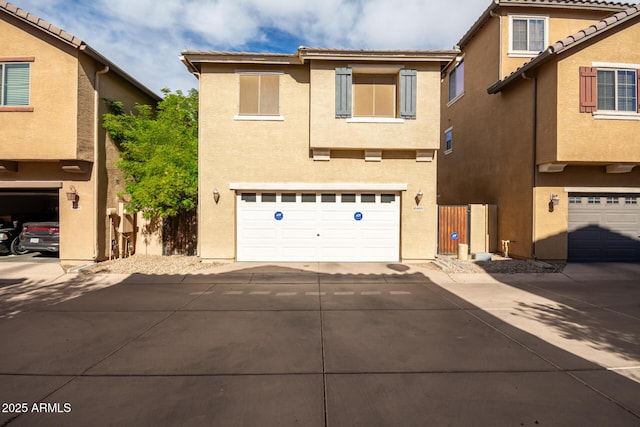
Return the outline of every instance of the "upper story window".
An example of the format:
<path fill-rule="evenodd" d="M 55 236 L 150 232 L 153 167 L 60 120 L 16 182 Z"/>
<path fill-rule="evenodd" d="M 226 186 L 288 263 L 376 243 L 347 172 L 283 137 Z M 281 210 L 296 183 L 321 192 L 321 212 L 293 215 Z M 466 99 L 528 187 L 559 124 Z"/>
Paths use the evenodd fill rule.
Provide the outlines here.
<path fill-rule="evenodd" d="M 637 84 L 638 79 L 636 70 L 622 69 L 598 69 L 597 74 L 597 107 L 599 111 L 607 111 L 638 112 Z"/>
<path fill-rule="evenodd" d="M 453 148 L 453 128 L 450 128 L 445 131 L 445 154 L 451 153 Z"/>
<path fill-rule="evenodd" d="M 639 90 L 640 64 L 619 64 L 597 63 L 590 67 L 580 67 L 580 113 L 593 113 L 596 118 L 604 118 L 640 120 L 640 103 Z"/>
<path fill-rule="evenodd" d="M 460 61 L 456 67 L 450 72 L 449 77 L 449 102 L 452 102 L 457 99 L 464 94 L 464 61 Z"/>
<path fill-rule="evenodd" d="M 30 102 L 30 63 L 18 63 L 6 62 L 0 64 L 0 106 L 18 106 L 16 107 L 28 106 Z"/>
<path fill-rule="evenodd" d="M 280 118 L 279 103 L 279 96 L 280 74 L 276 73 L 241 73 L 239 76 L 239 113 L 236 119 L 251 118 L 257 119 Z"/>
<path fill-rule="evenodd" d="M 397 96 L 396 81 L 396 75 L 382 75 L 356 74 L 353 78 L 353 115 L 356 117 L 379 117 L 396 118 L 396 100 Z"/>
<path fill-rule="evenodd" d="M 534 16 L 510 16 L 510 27 L 509 54 L 515 56 L 521 55 L 524 56 L 533 56 L 543 51 L 548 44 L 548 17 Z"/>
<path fill-rule="evenodd" d="M 354 71 L 351 67 L 336 68 L 336 91 L 335 95 L 336 107 L 336 118 L 376 120 L 416 119 L 417 81 L 417 70 L 404 69 L 387 72 L 359 72 L 359 68 Z M 376 71 L 385 68 L 380 66 Z"/>

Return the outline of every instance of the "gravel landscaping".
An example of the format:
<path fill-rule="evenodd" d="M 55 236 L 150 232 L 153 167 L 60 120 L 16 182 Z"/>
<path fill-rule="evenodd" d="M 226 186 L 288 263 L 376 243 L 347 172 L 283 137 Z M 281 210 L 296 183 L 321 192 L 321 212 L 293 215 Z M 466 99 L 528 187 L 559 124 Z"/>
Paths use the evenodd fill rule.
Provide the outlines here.
<path fill-rule="evenodd" d="M 189 274 L 214 269 L 221 264 L 209 263 L 202 263 L 197 256 L 153 256 L 136 254 L 130 257 L 100 262 L 81 271 L 85 274 L 131 274 L 136 273 L 152 275 L 181 274 Z M 491 261 L 462 261 L 450 256 L 438 256 L 437 260 L 421 266 L 429 268 L 438 269 L 447 273 L 557 273 L 563 270 L 565 263 L 551 263 L 529 260 L 519 260 L 501 257 L 494 254 Z"/>

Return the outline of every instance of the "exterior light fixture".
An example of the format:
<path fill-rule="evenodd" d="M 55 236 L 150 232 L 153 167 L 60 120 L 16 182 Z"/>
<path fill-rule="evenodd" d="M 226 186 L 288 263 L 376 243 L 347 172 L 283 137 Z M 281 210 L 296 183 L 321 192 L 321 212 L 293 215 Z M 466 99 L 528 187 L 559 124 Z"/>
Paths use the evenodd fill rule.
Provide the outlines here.
<path fill-rule="evenodd" d="M 558 195 L 554 194 L 550 194 L 550 200 L 548 204 L 549 213 L 550 212 L 554 212 L 554 207 L 560 204 L 560 199 Z"/>
<path fill-rule="evenodd" d="M 66 196 L 68 201 L 77 202 L 77 201 L 79 198 L 76 188 L 72 185 L 71 185 L 68 192 L 66 192 Z"/>
<path fill-rule="evenodd" d="M 78 204 L 79 196 L 75 187 L 75 186 L 71 185 L 69 188 L 69 191 L 66 192 L 66 196 L 67 200 L 72 202 L 72 208 L 74 209 L 78 209 Z"/>
<path fill-rule="evenodd" d="M 220 198 L 220 194 L 217 188 L 213 190 L 213 197 L 216 204 L 218 204 Z"/>
<path fill-rule="evenodd" d="M 417 194 L 416 193 L 414 200 L 415 198 L 416 205 L 419 205 L 423 197 L 423 193 L 420 189 Z"/>

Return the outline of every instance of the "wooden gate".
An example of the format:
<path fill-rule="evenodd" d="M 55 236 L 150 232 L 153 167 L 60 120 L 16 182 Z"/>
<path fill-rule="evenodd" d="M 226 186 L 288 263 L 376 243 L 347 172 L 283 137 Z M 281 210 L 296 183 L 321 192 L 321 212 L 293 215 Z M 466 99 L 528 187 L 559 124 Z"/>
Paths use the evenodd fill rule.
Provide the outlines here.
<path fill-rule="evenodd" d="M 438 253 L 443 254 L 457 254 L 459 243 L 469 244 L 469 214 L 470 210 L 468 205 L 458 205 L 456 206 L 439 206 L 439 226 Z"/>

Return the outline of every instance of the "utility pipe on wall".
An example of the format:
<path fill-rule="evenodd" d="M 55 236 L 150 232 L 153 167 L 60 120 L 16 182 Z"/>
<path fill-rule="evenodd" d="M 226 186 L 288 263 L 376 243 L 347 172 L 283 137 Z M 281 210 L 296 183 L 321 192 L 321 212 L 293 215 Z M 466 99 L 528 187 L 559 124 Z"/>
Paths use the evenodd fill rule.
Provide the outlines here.
<path fill-rule="evenodd" d="M 93 261 L 97 260 L 98 256 L 98 239 L 99 233 L 98 229 L 100 221 L 99 220 L 102 216 L 98 208 L 99 182 L 99 128 L 100 130 L 99 103 L 100 98 L 99 89 L 100 75 L 108 73 L 110 69 L 109 66 L 105 66 L 102 70 L 96 70 L 94 78 L 94 133 L 93 137 L 94 153 L 93 180 L 94 178 L 94 225 L 93 230 L 94 236 L 93 240 L 94 246 Z"/>

